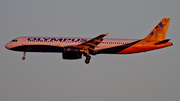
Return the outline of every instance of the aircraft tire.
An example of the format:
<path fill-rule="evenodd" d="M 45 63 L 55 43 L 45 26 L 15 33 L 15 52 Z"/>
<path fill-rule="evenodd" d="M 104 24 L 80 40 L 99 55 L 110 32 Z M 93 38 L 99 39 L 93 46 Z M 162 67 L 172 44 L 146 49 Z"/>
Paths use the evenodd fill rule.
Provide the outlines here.
<path fill-rule="evenodd" d="M 25 60 L 25 57 L 23 55 L 22 60 Z"/>
<path fill-rule="evenodd" d="M 86 58 L 88 60 L 92 59 L 91 58 L 91 56 L 87 55 Z"/>
<path fill-rule="evenodd" d="M 86 59 L 85 62 L 87 64 L 89 64 L 90 60 Z"/>

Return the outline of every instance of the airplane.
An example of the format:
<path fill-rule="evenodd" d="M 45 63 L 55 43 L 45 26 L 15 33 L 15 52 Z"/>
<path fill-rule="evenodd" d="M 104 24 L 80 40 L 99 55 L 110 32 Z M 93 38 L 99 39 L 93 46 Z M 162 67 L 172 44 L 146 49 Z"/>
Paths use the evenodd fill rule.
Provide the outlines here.
<path fill-rule="evenodd" d="M 163 18 L 149 34 L 143 39 L 127 39 L 109 38 L 105 38 L 103 37 L 108 36 L 109 32 L 105 34 L 101 34 L 98 36 L 94 38 L 88 38 L 68 37 L 45 37 L 31 36 L 27 36 L 15 38 L 10 42 L 5 45 L 6 48 L 10 50 L 23 52 L 23 55 L 22 59 L 25 60 L 26 51 L 27 52 L 53 52 L 62 53 L 62 58 L 71 60 L 74 59 L 81 59 L 83 54 L 86 57 L 85 62 L 87 65 L 90 61 L 91 57 L 90 55 L 105 54 L 128 54 L 144 52 L 171 46 L 174 44 L 168 41 L 171 39 L 165 39 L 168 28 L 170 22 L 170 18 Z"/>

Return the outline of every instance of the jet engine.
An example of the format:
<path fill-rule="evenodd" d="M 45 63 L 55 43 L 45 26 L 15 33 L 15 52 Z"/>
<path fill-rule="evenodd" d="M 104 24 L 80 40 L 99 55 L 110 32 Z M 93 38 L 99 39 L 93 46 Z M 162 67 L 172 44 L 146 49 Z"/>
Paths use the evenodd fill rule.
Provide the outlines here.
<path fill-rule="evenodd" d="M 65 59 L 81 59 L 82 57 L 82 55 L 84 51 L 83 49 L 77 47 L 73 47 L 67 46 L 69 47 L 64 47 L 64 50 L 62 54 L 64 60 Z"/>

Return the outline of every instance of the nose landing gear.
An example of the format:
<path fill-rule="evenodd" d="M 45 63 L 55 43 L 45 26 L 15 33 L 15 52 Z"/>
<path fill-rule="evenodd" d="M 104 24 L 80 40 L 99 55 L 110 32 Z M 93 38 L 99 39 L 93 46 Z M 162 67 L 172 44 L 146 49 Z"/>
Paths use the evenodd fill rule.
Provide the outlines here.
<path fill-rule="evenodd" d="M 23 55 L 22 60 L 25 60 L 26 51 L 25 53 L 24 51 Z"/>

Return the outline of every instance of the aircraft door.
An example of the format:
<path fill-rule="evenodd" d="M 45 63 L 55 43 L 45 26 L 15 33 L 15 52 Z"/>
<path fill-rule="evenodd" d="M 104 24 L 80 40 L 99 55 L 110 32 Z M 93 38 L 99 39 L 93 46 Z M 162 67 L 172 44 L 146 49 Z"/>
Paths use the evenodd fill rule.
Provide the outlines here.
<path fill-rule="evenodd" d="M 23 37 L 22 40 L 22 45 L 26 45 L 26 41 L 27 37 Z"/>
<path fill-rule="evenodd" d="M 56 41 L 55 43 L 55 47 L 56 45 L 58 48 L 59 44 L 59 41 Z"/>

